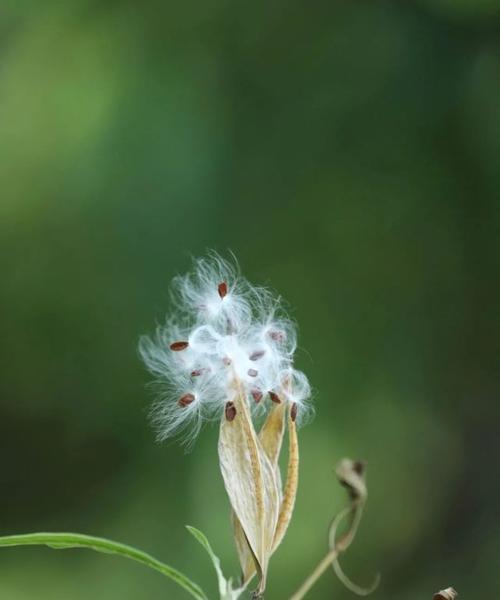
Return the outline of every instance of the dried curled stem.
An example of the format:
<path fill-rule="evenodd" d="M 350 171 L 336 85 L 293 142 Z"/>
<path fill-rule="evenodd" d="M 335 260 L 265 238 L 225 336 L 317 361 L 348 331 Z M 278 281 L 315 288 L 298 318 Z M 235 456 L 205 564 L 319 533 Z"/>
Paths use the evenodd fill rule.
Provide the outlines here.
<path fill-rule="evenodd" d="M 313 586 L 321 576 L 338 557 L 340 552 L 340 549 L 336 547 L 329 552 L 318 565 L 308 578 L 304 582 L 298 590 L 291 596 L 290 600 L 301 600 Z"/>
<path fill-rule="evenodd" d="M 302 600 L 326 570 L 332 565 L 340 580 L 352 591 L 360 595 L 366 595 L 372 592 L 377 586 L 379 582 L 378 575 L 373 584 L 368 588 L 362 588 L 351 582 L 344 574 L 338 562 L 339 555 L 346 551 L 354 540 L 362 515 L 367 496 L 367 492 L 364 477 L 366 464 L 361 461 L 353 461 L 349 459 L 343 459 L 337 466 L 336 473 L 338 480 L 347 490 L 350 500 L 350 505 L 341 511 L 334 519 L 331 525 L 329 534 L 330 550 L 300 587 L 289 600 Z M 337 530 L 341 522 L 348 517 L 349 521 L 347 530 L 340 538 L 336 539 Z"/>

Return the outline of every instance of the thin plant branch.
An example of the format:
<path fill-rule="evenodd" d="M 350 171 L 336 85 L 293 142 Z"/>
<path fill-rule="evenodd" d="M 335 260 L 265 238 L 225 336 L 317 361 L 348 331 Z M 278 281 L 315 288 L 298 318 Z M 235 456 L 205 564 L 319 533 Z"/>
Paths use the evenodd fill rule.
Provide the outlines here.
<path fill-rule="evenodd" d="M 330 550 L 296 592 L 291 596 L 290 600 L 302 600 L 327 569 L 331 566 L 339 578 L 346 587 L 359 595 L 366 595 L 372 592 L 378 585 L 380 579 L 378 575 L 372 585 L 367 588 L 363 588 L 353 583 L 343 572 L 338 561 L 339 556 L 347 550 L 354 540 L 360 523 L 367 496 L 367 491 L 364 478 L 366 465 L 363 461 L 353 461 L 349 459 L 342 459 L 336 469 L 336 474 L 339 481 L 347 490 L 350 500 L 350 505 L 338 513 L 330 525 L 329 540 Z M 338 539 L 335 538 L 340 524 L 344 519 L 349 519 L 347 531 Z"/>
<path fill-rule="evenodd" d="M 317 566 L 311 574 L 304 582 L 296 592 L 291 596 L 290 600 L 301 600 L 310 590 L 327 569 L 329 568 L 333 561 L 337 559 L 340 552 L 340 549 L 336 547 L 327 554 Z"/>

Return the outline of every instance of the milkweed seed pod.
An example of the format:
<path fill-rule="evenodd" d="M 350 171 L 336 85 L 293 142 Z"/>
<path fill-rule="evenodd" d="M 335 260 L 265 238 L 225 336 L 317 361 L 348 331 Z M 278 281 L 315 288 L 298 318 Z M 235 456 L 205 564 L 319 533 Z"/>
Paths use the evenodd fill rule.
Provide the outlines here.
<path fill-rule="evenodd" d="M 253 286 L 240 275 L 237 267 L 212 254 L 208 257 L 196 260 L 191 274 L 174 279 L 172 290 L 174 312 L 165 325 L 157 328 L 154 336 L 141 338 L 139 348 L 143 360 L 155 377 L 155 385 L 159 394 L 153 409 L 153 419 L 161 440 L 179 434 L 188 446 L 194 441 L 204 421 L 220 419 L 219 452 L 220 468 L 231 505 L 235 541 L 245 584 L 256 572 L 259 577 L 258 594 L 264 591 L 269 558 L 283 538 L 293 511 L 298 480 L 298 455 L 297 425 L 310 415 L 310 386 L 305 375 L 294 368 L 293 360 L 296 347 L 295 325 L 285 315 L 279 300 L 264 288 Z M 286 482 L 283 487 L 278 463 L 285 431 L 288 426 L 289 454 Z M 256 433 L 255 416 L 264 417 L 262 428 Z"/>

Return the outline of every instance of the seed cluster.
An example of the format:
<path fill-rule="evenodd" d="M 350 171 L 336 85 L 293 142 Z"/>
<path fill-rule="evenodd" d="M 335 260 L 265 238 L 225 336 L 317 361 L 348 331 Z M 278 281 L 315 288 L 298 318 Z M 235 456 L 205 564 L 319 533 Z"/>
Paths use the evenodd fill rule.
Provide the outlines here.
<path fill-rule="evenodd" d="M 176 308 L 173 315 L 164 326 L 159 327 L 153 337 L 142 337 L 140 343 L 140 353 L 148 368 L 155 376 L 160 395 L 154 407 L 153 416 L 162 439 L 182 430 L 188 431 L 187 440 L 192 440 L 205 420 L 219 419 L 224 415 L 229 422 L 235 418 L 234 395 L 243 393 L 252 413 L 266 411 L 274 404 L 289 403 L 294 405 L 291 415 L 293 419 L 308 412 L 306 401 L 310 394 L 309 384 L 304 374 L 294 368 L 293 357 L 296 347 L 296 333 L 294 325 L 283 313 L 278 300 L 266 289 L 253 286 L 239 275 L 237 268 L 215 255 L 195 261 L 194 273 L 174 279 L 173 296 Z"/>

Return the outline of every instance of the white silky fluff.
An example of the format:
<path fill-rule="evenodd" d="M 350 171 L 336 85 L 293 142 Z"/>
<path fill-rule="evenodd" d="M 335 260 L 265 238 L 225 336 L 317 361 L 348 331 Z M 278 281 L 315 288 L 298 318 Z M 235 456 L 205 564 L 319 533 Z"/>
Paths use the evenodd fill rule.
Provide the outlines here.
<path fill-rule="evenodd" d="M 265 411 L 272 405 L 269 392 L 276 393 L 282 402 L 297 403 L 299 421 L 311 410 L 307 402 L 310 395 L 310 388 L 306 375 L 293 368 L 293 357 L 296 347 L 296 332 L 294 324 L 286 317 L 277 298 L 264 288 L 253 286 L 240 275 L 236 262 L 231 263 L 212 253 L 208 257 L 195 260 L 193 273 L 173 279 L 172 297 L 175 308 L 174 315 L 150 337 L 144 336 L 140 339 L 139 352 L 148 369 L 155 377 L 154 385 L 159 394 L 153 408 L 153 422 L 157 426 L 159 439 L 163 440 L 180 432 L 188 444 L 194 440 L 205 420 L 221 419 L 226 403 L 234 398 L 237 385 L 243 389 L 252 412 Z M 169 347 L 176 342 L 188 342 L 187 348 L 176 351 Z M 187 394 L 190 402 L 179 403 Z M 221 284 L 227 288 L 227 294 L 220 288 Z M 254 400 L 262 393 L 260 403 Z"/>

